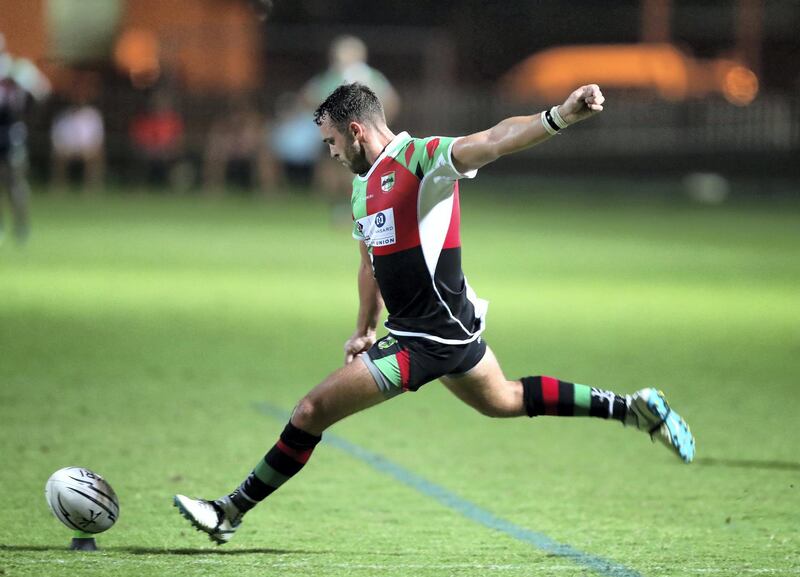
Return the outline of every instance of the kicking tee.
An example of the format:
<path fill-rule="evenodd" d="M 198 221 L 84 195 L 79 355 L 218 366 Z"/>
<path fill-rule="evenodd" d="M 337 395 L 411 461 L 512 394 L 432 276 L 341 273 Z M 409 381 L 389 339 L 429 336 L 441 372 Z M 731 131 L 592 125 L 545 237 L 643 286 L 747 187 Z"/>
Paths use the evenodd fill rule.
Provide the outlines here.
<path fill-rule="evenodd" d="M 488 302 L 478 298 L 465 279 L 461 265 L 460 221 L 458 182 L 460 178 L 474 178 L 477 170 L 462 174 L 452 165 L 452 146 L 457 139 L 443 137 L 413 138 L 403 131 L 390 142 L 366 174 L 354 177 L 352 200 L 354 226 L 353 236 L 367 245 L 371 257 L 373 271 L 389 314 L 386 327 L 393 335 L 421 337 L 445 344 L 465 344 L 476 340 L 483 330 Z"/>

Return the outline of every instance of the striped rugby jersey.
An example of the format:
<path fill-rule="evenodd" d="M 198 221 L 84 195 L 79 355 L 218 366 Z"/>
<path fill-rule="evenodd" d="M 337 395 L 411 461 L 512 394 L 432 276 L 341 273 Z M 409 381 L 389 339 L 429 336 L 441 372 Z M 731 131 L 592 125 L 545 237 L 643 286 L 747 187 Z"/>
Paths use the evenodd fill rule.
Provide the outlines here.
<path fill-rule="evenodd" d="M 458 179 L 475 177 L 477 170 L 462 174 L 453 165 L 451 153 L 455 138 L 437 137 L 413 138 L 403 131 L 390 142 L 366 174 L 354 177 L 352 200 L 354 226 L 353 236 L 367 245 L 371 256 L 373 271 L 389 314 L 386 327 L 394 335 L 422 337 L 446 344 L 463 344 L 476 340 L 483 330 L 488 302 L 477 297 L 466 281 L 461 266 L 460 221 Z"/>

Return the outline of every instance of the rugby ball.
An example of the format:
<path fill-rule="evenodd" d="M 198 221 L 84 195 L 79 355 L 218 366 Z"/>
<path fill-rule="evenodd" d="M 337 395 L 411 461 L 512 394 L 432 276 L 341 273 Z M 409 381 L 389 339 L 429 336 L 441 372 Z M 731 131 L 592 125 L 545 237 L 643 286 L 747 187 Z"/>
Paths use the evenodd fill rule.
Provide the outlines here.
<path fill-rule="evenodd" d="M 119 502 L 114 490 L 101 476 L 87 469 L 79 467 L 67 467 L 54 472 L 46 483 L 45 494 L 48 505 L 55 516 L 66 526 L 77 531 L 88 533 L 100 533 L 112 527 L 119 516 Z"/>

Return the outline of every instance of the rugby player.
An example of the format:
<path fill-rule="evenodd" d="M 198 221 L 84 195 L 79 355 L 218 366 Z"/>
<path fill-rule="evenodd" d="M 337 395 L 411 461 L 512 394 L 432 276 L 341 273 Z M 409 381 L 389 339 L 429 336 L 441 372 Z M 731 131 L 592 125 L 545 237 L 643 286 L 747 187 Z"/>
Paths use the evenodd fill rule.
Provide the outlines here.
<path fill-rule="evenodd" d="M 15 62 L 5 50 L 3 37 L 0 33 L 0 191 L 7 190 L 11 204 L 15 236 L 19 242 L 24 242 L 27 238 L 29 230 L 28 207 L 29 190 L 25 174 L 25 144 L 27 133 L 24 116 L 28 101 L 28 94 L 15 77 L 14 72 Z M 0 244 L 4 238 L 4 226 L 2 210 L 2 196 L 0 196 Z"/>
<path fill-rule="evenodd" d="M 176 494 L 174 501 L 182 515 L 219 545 L 228 541 L 251 509 L 301 470 L 312 454 L 324 431 L 340 419 L 438 379 L 459 399 L 490 417 L 587 416 L 618 421 L 661 441 L 687 464 L 694 458 L 695 444 L 688 425 L 667 403 L 662 392 L 647 387 L 629 396 L 540 375 L 508 380 L 483 337 L 487 302 L 477 297 L 465 278 L 461 266 L 459 199 L 459 179 L 476 177 L 477 170 L 501 157 L 544 142 L 563 129 L 603 111 L 604 96 L 597 85 L 585 85 L 572 92 L 564 103 L 536 115 L 508 118 L 489 129 L 459 138 L 441 137 L 415 138 L 404 132 L 395 135 L 387 126 L 381 102 L 368 87 L 355 82 L 337 87 L 317 109 L 314 116 L 331 156 L 353 172 L 353 235 L 359 242 L 361 261 L 358 276 L 359 307 L 355 331 L 345 344 L 345 363 L 300 400 L 278 440 L 235 491 L 212 502 Z M 384 305 L 388 311 L 387 336 L 377 339 L 377 325 Z"/>
<path fill-rule="evenodd" d="M 27 169 L 27 139 L 26 112 L 31 100 L 41 100 L 47 97 L 50 91 L 50 83 L 31 61 L 23 58 L 15 58 L 6 50 L 4 36 L 0 32 L 0 244 L 4 237 L 4 227 L 2 211 L 2 191 L 7 189 L 11 204 L 15 239 L 20 243 L 26 242 L 29 234 L 29 212 L 28 208 L 30 193 L 26 175 Z"/>

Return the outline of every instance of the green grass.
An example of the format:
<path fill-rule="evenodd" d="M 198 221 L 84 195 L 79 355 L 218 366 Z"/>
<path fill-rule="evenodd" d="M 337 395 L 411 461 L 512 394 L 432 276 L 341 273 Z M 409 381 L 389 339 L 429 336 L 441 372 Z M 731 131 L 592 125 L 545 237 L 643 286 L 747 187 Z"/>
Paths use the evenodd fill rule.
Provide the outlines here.
<path fill-rule="evenodd" d="M 587 569 L 481 526 L 331 446 L 322 446 L 305 470 L 250 516 L 231 544 L 219 549 L 188 527 L 170 505 L 174 492 L 214 497 L 234 487 L 274 441 L 284 424 L 253 409 L 259 400 L 287 408 L 342 361 L 342 344 L 354 325 L 356 248 L 346 224 L 332 224 L 325 204 L 308 199 L 198 201 L 194 199 L 113 195 L 102 199 L 35 197 L 33 236 L 24 250 L 7 241 L 0 252 L 0 576 L 138 575 L 473 576 L 588 575 Z M 713 208 L 666 200 L 664 189 L 653 195 L 587 194 L 539 181 L 529 194 L 498 194 L 502 182 L 466 184 L 462 198 L 465 271 L 478 294 L 492 302 L 486 336 L 510 377 L 542 373 L 627 392 L 655 382 L 689 421 L 697 438 L 698 462 L 688 467 L 638 433 L 592 419 L 488 420 L 469 410 L 435 383 L 338 424 L 331 431 L 520 526 L 651 576 L 800 575 L 800 468 L 797 388 L 800 368 L 800 205 L 788 201 L 736 202 Z M 53 471 L 67 465 L 82 465 L 104 474 L 121 498 L 121 517 L 115 528 L 97 538 L 103 552 L 79 555 L 64 550 L 72 534 L 52 517 L 43 498 L 44 482 Z"/>

